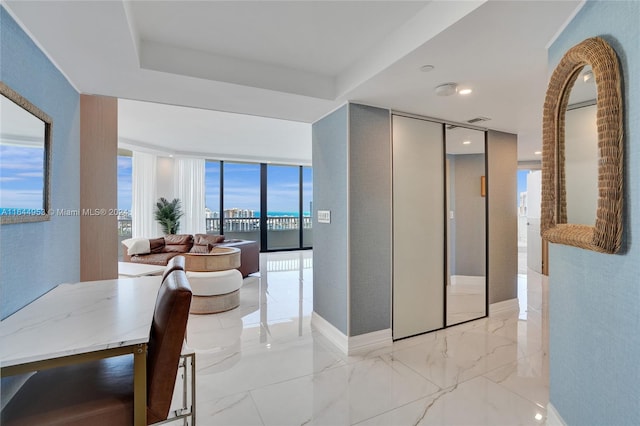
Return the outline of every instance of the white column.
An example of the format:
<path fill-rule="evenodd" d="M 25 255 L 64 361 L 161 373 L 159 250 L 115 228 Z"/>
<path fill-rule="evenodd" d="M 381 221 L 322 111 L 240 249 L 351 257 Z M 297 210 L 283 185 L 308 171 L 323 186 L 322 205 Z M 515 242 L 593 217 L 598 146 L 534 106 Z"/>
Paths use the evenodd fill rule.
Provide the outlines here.
<path fill-rule="evenodd" d="M 189 234 L 206 233 L 205 204 L 205 160 L 200 158 L 176 158 L 174 161 L 174 189 L 175 197 L 181 200 L 184 215 L 180 220 L 180 226 L 178 232 L 181 234 Z"/>
<path fill-rule="evenodd" d="M 153 238 L 159 236 L 159 232 L 154 217 L 154 212 L 156 201 L 156 156 L 152 154 L 137 152 L 134 151 L 132 157 L 132 237 L 138 237 Z"/>

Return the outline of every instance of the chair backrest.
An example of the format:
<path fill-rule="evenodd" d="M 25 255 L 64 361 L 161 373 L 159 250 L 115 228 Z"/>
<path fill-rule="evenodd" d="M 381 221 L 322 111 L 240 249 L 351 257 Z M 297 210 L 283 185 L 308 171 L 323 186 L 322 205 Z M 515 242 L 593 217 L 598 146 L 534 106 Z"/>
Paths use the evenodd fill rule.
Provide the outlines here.
<path fill-rule="evenodd" d="M 180 270 L 184 271 L 185 267 L 186 261 L 184 256 L 175 256 L 169 260 L 165 269 L 163 273 L 162 281 L 164 281 L 168 275 L 172 272 L 176 270 Z"/>
<path fill-rule="evenodd" d="M 178 369 L 179 360 L 187 326 L 192 293 L 185 272 L 180 270 L 173 270 L 163 281 L 158 292 L 148 346 L 147 365 L 147 424 L 158 422 L 166 419 L 169 413 L 173 393 Z"/>

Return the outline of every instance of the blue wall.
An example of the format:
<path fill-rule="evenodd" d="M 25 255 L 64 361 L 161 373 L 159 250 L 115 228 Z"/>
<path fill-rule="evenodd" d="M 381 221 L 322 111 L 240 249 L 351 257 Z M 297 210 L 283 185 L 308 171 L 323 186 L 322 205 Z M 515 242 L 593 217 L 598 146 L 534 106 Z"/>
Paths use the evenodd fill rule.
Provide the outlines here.
<path fill-rule="evenodd" d="M 391 146 L 390 142 L 391 126 L 389 110 L 349 103 L 313 124 L 313 210 L 331 210 L 331 224 L 320 224 L 314 221 L 314 311 L 347 336 L 351 337 L 391 328 Z"/>
<path fill-rule="evenodd" d="M 22 30 L 4 8 L 0 7 L 0 79 L 51 117 L 53 121 L 53 144 L 51 187 L 51 205 L 53 209 L 78 209 L 80 205 L 79 192 L 79 95 L 66 79 Z M 80 277 L 79 249 L 80 217 L 59 217 L 53 216 L 51 221 L 23 224 L 0 225 L 0 317 L 4 318 L 62 282 L 78 282 Z"/>
<path fill-rule="evenodd" d="M 348 301 L 348 266 L 349 258 L 347 249 L 348 231 L 348 173 L 347 169 L 348 153 L 348 133 L 347 106 L 345 105 L 312 125 L 313 189 L 314 242 L 313 295 L 314 311 L 344 334 L 348 335 L 347 305 Z M 318 224 L 317 219 L 317 210 L 331 210 L 331 224 Z"/>
<path fill-rule="evenodd" d="M 624 2 L 588 1 L 552 46 L 549 53 L 550 68 L 554 68 L 566 50 L 589 37 L 600 36 L 607 40 L 617 52 L 622 66 L 625 113 L 625 233 L 621 254 L 607 255 L 560 245 L 550 245 L 550 401 L 568 425 L 640 425 L 640 246 L 636 240 L 640 230 L 640 82 L 638 75 L 640 68 L 640 2 L 632 1 Z"/>

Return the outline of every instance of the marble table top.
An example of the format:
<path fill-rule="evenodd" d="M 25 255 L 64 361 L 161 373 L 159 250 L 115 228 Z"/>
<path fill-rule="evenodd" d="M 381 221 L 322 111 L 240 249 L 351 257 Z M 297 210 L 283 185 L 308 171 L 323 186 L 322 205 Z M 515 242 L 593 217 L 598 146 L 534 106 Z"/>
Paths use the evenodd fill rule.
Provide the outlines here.
<path fill-rule="evenodd" d="M 152 275 L 160 275 L 165 271 L 165 266 L 153 265 L 128 262 L 118 262 L 118 275 L 126 277 L 138 277 Z"/>
<path fill-rule="evenodd" d="M 23 308 L 0 322 L 0 366 L 7 367 L 44 360 L 148 342 L 149 332 L 152 320 L 158 289 L 161 283 L 161 276 L 153 276 L 77 283 L 73 284 L 61 284 Z"/>

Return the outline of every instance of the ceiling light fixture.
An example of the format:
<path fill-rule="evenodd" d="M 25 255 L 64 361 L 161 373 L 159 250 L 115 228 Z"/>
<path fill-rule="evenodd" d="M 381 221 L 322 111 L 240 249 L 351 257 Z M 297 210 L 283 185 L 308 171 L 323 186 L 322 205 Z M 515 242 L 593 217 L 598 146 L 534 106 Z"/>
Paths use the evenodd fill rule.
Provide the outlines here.
<path fill-rule="evenodd" d="M 586 83 L 593 79 L 593 71 L 590 70 L 590 71 L 585 72 L 583 76 L 583 82 Z"/>
<path fill-rule="evenodd" d="M 535 151 L 534 154 L 536 155 L 540 155 L 543 153 L 540 151 Z"/>
<path fill-rule="evenodd" d="M 438 86 L 434 89 L 436 94 L 439 96 L 449 96 L 453 95 L 457 93 L 457 84 L 455 83 L 446 83 Z"/>
<path fill-rule="evenodd" d="M 422 65 L 424 66 L 420 67 L 420 71 L 424 72 L 428 72 L 432 71 L 435 67 L 432 65 Z"/>
<path fill-rule="evenodd" d="M 472 93 L 472 89 L 468 88 L 464 89 L 462 89 L 457 92 L 461 95 L 467 95 L 471 93 Z"/>
<path fill-rule="evenodd" d="M 467 140 L 462 142 L 464 146 L 465 145 L 470 145 L 471 143 L 471 141 Z"/>
<path fill-rule="evenodd" d="M 491 120 L 491 118 L 480 116 L 479 116 L 466 121 L 468 122 L 467 123 L 471 124 L 479 122 L 487 121 Z"/>

